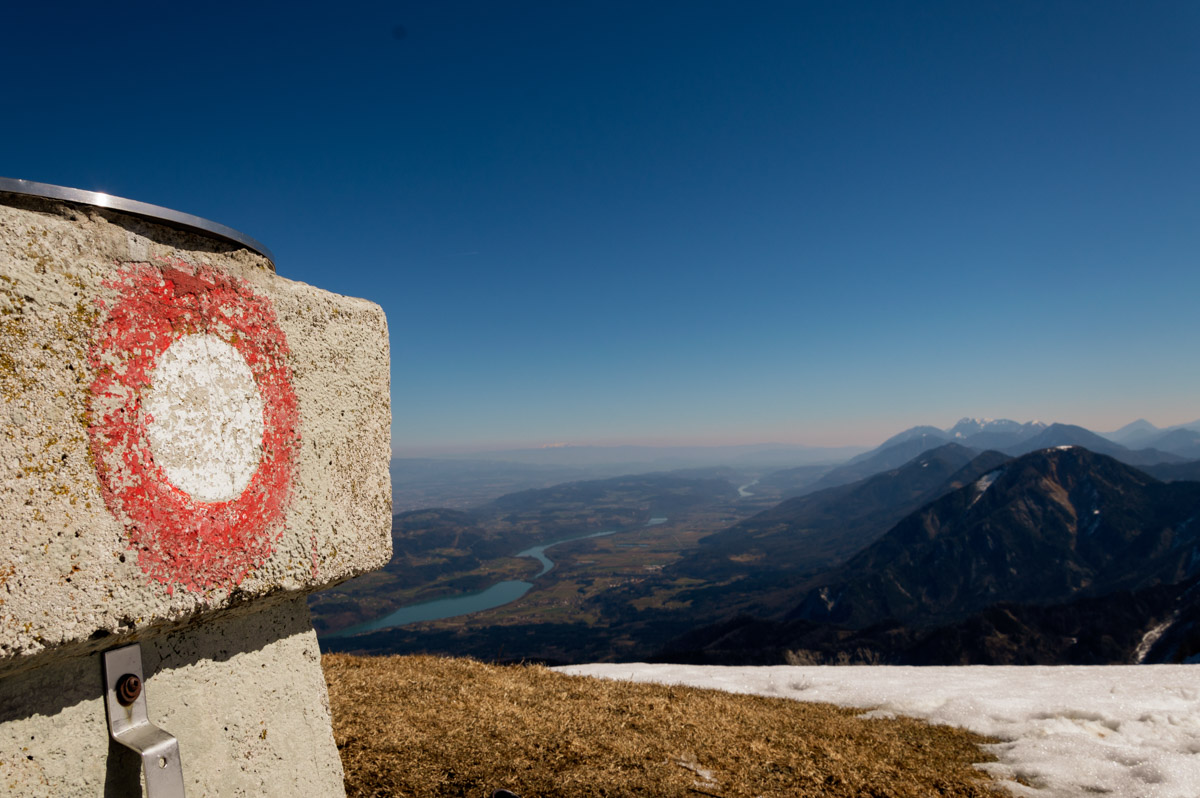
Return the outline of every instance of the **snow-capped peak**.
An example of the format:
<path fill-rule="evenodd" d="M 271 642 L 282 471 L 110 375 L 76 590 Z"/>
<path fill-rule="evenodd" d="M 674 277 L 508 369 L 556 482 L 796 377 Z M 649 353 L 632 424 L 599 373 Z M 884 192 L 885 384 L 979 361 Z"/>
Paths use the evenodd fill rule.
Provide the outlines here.
<path fill-rule="evenodd" d="M 1046 425 L 1037 420 L 1029 422 L 1023 424 L 1010 419 L 1000 419 L 964 417 L 953 426 L 945 431 L 951 439 L 964 439 L 983 432 L 1031 436 L 1044 429 Z"/>

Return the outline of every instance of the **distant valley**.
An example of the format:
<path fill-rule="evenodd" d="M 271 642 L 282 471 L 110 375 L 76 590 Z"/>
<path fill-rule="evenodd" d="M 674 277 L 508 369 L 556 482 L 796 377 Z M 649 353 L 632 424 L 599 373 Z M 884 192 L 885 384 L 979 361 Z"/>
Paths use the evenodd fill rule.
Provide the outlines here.
<path fill-rule="evenodd" d="M 460 509 L 481 505 L 508 493 L 551 486 L 565 482 L 594 480 L 645 473 L 719 468 L 753 474 L 764 474 L 798 464 L 821 474 L 850 457 L 862 453 L 867 447 L 818 447 L 776 444 L 747 446 L 652 447 L 648 446 L 551 446 L 542 448 L 478 452 L 452 457 L 396 457 L 391 463 L 394 513 L 439 506 Z"/>
<path fill-rule="evenodd" d="M 724 471 L 703 475 L 649 474 L 570 483 L 510 494 L 467 511 L 438 508 L 411 511 L 395 515 L 393 528 L 394 556 L 385 568 L 314 595 L 310 602 L 317 632 L 333 632 L 394 611 L 401 606 L 476 592 L 505 579 L 533 579 L 541 568 L 536 560 L 513 556 L 527 547 L 604 531 L 621 531 L 611 537 L 582 540 L 556 547 L 553 556 L 559 567 L 541 579 L 528 599 L 495 612 L 526 619 L 530 605 L 557 607 L 553 612 L 533 614 L 555 619 L 593 620 L 591 607 L 612 583 L 643 579 L 697 545 L 700 537 L 720 529 L 762 506 L 741 497 Z M 355 639 L 365 645 L 403 630 L 389 630 Z M 647 527 L 649 520 L 666 518 L 665 522 Z"/>
<path fill-rule="evenodd" d="M 395 555 L 388 567 L 313 596 L 310 606 L 325 649 L 363 652 L 420 651 L 470 655 L 489 660 L 530 659 L 553 662 L 647 660 L 725 663 L 1074 663 L 1184 661 L 1200 654 L 1200 527 L 1200 461 L 1188 456 L 1200 437 L 1200 423 L 1162 430 L 1140 421 L 1104 436 L 1073 425 L 963 419 L 951 428 L 917 427 L 892 437 L 876 449 L 829 462 L 732 459 L 736 464 L 583 480 L 517 491 L 456 508 L 424 508 L 396 514 L 393 531 Z M 572 542 L 554 550 L 556 567 L 520 600 L 491 611 L 342 638 L 329 633 L 423 600 L 481 590 L 502 579 L 533 579 L 539 565 L 513 554 L 532 545 L 602 530 L 616 531 L 612 536 Z M 513 470 L 568 467 L 525 462 Z M 664 525 L 645 527 L 652 517 L 667 517 Z M 524 471 L 536 480 L 554 475 Z"/>

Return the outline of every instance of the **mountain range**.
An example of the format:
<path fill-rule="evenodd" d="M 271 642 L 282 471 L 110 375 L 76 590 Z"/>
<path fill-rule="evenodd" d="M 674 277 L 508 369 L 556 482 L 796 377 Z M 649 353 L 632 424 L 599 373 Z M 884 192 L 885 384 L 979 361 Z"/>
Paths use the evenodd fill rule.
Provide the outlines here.
<path fill-rule="evenodd" d="M 977 450 L 993 449 L 1015 456 L 1042 449 L 1065 445 L 1083 446 L 1133 465 L 1179 462 L 1200 457 L 1200 421 L 1194 423 L 1196 429 L 1183 425 L 1162 431 L 1143 420 L 1108 435 L 1098 434 L 1080 426 L 1060 423 L 1047 424 L 1039 421 L 1020 423 L 1006 419 L 987 419 L 963 418 L 951 427 L 943 430 L 927 426 L 913 427 L 890 438 L 875 449 L 852 458 L 847 465 L 873 460 L 902 443 L 909 444 L 909 452 L 915 440 L 927 447 L 942 442 L 953 442 Z"/>
<path fill-rule="evenodd" d="M 828 584 L 809 593 L 791 615 L 810 620 L 829 621 L 860 628 L 886 618 L 926 624 L 960 619 L 1002 600 L 1046 605 L 1080 597 L 1182 582 L 1200 569 L 1200 482 L 1163 483 L 1134 468 L 1079 446 L 1040 450 L 1004 464 L 910 514 L 858 554 L 822 578 Z"/>
<path fill-rule="evenodd" d="M 1196 442 L 1200 437 L 1200 420 L 1164 428 L 1159 428 L 1144 419 L 1139 419 L 1117 430 L 1102 434 L 1107 438 L 1128 448 L 1155 448 L 1171 452 L 1194 459 L 1200 456 L 1200 448 L 1196 448 Z"/>
<path fill-rule="evenodd" d="M 777 471 L 762 481 L 778 488 L 784 496 L 796 496 L 846 484 L 896 467 L 925 452 L 947 443 L 954 443 L 975 451 L 995 450 L 1011 456 L 1017 456 L 1041 449 L 1067 445 L 1081 446 L 1136 466 L 1180 463 L 1200 457 L 1200 432 L 1183 426 L 1148 436 L 1125 436 L 1126 440 L 1152 440 L 1163 448 L 1147 447 L 1133 448 L 1079 426 L 1059 423 L 1047 424 L 1037 421 L 1021 423 L 1005 419 L 964 418 L 945 430 L 930 426 L 916 426 L 890 437 L 876 448 L 854 456 L 841 465 L 816 473 L 810 466 Z M 1134 430 L 1144 432 L 1153 426 L 1142 421 Z"/>
<path fill-rule="evenodd" d="M 752 596 L 756 606 L 775 606 L 787 600 L 804 581 L 842 562 L 870 544 L 907 515 L 943 495 L 973 481 L 1009 458 L 997 452 L 977 453 L 952 442 L 921 454 L 899 467 L 854 482 L 789 499 L 742 522 L 702 539 L 700 546 L 667 570 L 681 578 L 704 580 L 704 584 L 685 595 L 694 606 L 729 604 L 729 596 L 719 585 L 736 578 L 739 592 Z"/>
<path fill-rule="evenodd" d="M 1200 590 L 1200 482 L 1164 482 L 1111 457 L 1066 444 L 1010 459 L 996 452 L 959 477 L 960 487 L 944 483 L 933 491 L 937 496 L 878 535 L 856 554 L 814 576 L 799 567 L 790 610 L 749 614 L 690 632 L 666 645 L 657 657 L 669 660 L 740 662 L 777 659 L 784 650 L 806 662 L 901 662 L 922 664 L 1180 661 L 1200 652 Z M 734 527 L 748 532 L 741 550 L 771 549 L 760 554 L 780 564 L 812 525 L 804 508 L 834 499 L 835 489 L 785 503 Z M 912 466 L 937 470 L 942 457 L 963 457 L 953 443 L 926 454 L 901 469 L 856 484 L 842 495 L 852 496 L 874 480 L 896 481 L 889 493 L 913 484 Z M 730 548 L 725 532 L 704 543 Z M 768 528 L 777 543 L 752 532 Z M 777 594 L 766 606 L 780 606 Z"/>

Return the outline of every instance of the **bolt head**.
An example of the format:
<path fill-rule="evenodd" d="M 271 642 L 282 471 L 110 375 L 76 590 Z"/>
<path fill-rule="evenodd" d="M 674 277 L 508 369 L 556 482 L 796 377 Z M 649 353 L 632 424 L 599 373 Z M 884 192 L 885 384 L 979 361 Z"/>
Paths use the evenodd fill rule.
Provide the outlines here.
<path fill-rule="evenodd" d="M 124 674 L 117 680 L 116 690 L 118 702 L 123 706 L 130 706 L 137 700 L 142 690 L 142 683 L 140 678 L 134 674 Z"/>

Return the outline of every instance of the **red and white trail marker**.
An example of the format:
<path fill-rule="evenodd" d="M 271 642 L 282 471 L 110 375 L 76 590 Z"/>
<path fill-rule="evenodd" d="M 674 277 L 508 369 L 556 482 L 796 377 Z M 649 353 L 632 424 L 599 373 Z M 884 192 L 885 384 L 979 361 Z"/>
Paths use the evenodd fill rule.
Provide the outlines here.
<path fill-rule="evenodd" d="M 288 346 L 269 299 L 255 293 L 249 284 L 214 269 L 173 262 L 161 265 L 135 264 L 125 267 L 110 285 L 119 295 L 92 342 L 88 360 L 96 375 L 91 387 L 89 409 L 90 447 L 107 506 L 124 525 L 140 566 L 153 580 L 194 591 L 233 587 L 269 557 L 280 532 L 290 494 L 299 441 L 297 401 L 287 360 Z"/>

